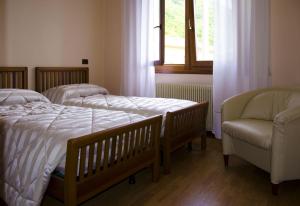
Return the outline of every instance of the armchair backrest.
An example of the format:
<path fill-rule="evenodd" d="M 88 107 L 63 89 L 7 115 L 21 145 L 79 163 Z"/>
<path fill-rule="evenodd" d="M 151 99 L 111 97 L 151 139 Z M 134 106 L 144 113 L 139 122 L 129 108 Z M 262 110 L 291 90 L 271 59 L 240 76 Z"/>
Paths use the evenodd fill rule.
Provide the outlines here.
<path fill-rule="evenodd" d="M 245 107 L 242 113 L 241 118 L 259 119 L 262 120 L 273 121 L 275 116 L 279 113 L 289 108 L 300 106 L 300 91 L 288 89 L 269 89 L 271 90 L 266 90 L 256 95 L 252 98 L 250 100 Z"/>

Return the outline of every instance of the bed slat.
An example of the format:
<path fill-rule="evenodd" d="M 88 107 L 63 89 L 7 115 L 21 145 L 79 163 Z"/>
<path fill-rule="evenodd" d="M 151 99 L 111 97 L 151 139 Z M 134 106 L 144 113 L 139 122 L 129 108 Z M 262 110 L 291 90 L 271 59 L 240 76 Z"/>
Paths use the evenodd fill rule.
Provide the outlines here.
<path fill-rule="evenodd" d="M 108 139 L 106 139 L 105 143 L 104 158 L 103 169 L 106 170 L 109 166 L 109 154 L 110 142 L 110 138 Z"/>
<path fill-rule="evenodd" d="M 111 149 L 110 161 L 108 162 L 110 162 L 110 166 L 113 166 L 114 165 L 116 156 L 115 157 L 116 153 L 115 154 L 116 150 L 116 146 L 117 138 L 112 138 Z M 118 144 L 122 144 L 121 142 Z"/>
<path fill-rule="evenodd" d="M 86 147 L 82 147 L 80 153 L 80 166 L 79 175 L 79 179 L 81 180 L 83 179 L 85 174 L 86 160 Z"/>
<path fill-rule="evenodd" d="M 130 132 L 129 135 L 130 142 L 128 151 L 127 156 L 128 160 L 129 159 L 133 156 L 134 156 L 134 146 L 138 145 L 137 144 L 138 138 L 137 136 L 139 135 L 135 135 L 139 132 Z M 139 129 L 136 130 L 139 131 Z"/>
<path fill-rule="evenodd" d="M 89 148 L 89 152 L 88 167 L 88 177 L 92 176 L 93 173 L 94 159 L 95 144 L 91 144 Z"/>
<path fill-rule="evenodd" d="M 142 151 L 145 138 L 145 132 L 146 128 L 142 128 L 139 142 L 138 149 L 139 154 L 141 151 Z"/>
<path fill-rule="evenodd" d="M 124 146 L 123 157 L 123 161 L 125 161 L 128 157 L 129 147 L 128 149 L 129 143 L 129 139 L 130 141 L 129 136 L 129 132 L 127 132 L 125 133 L 124 142 Z"/>
<path fill-rule="evenodd" d="M 118 137 L 118 145 L 117 143 L 118 147 L 117 156 L 116 161 L 117 163 L 121 161 L 122 159 L 122 148 L 124 148 L 124 136 L 123 134 L 119 134 Z"/>
<path fill-rule="evenodd" d="M 103 165 L 101 163 L 103 162 L 101 162 L 103 159 L 104 158 L 102 154 L 103 154 L 102 150 L 103 151 L 102 147 L 103 149 L 103 140 L 101 140 L 97 142 L 97 151 L 96 166 L 96 173 L 100 171 L 100 170 Z"/>

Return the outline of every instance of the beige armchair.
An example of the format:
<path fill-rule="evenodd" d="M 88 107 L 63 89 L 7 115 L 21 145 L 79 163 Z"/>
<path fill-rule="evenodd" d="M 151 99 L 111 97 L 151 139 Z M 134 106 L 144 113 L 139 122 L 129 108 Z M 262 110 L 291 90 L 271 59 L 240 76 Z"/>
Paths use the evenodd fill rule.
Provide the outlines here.
<path fill-rule="evenodd" d="M 225 167 L 228 167 L 229 155 L 236 155 L 244 159 L 262 169 L 270 173 L 272 186 L 273 195 L 278 193 L 279 183 L 289 180 L 300 179 L 300 89 L 285 89 L 271 88 L 269 89 L 262 89 L 249 92 L 238 95 L 226 100 L 222 106 L 222 135 L 223 151 Z"/>

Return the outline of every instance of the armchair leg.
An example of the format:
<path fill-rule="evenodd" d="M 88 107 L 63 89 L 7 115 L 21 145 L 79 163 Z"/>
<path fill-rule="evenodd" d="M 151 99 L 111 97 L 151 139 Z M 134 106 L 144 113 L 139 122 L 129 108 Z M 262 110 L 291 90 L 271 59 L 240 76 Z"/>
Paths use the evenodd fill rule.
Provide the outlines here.
<path fill-rule="evenodd" d="M 136 182 L 135 175 L 131 175 L 130 177 L 129 175 L 129 184 L 135 184 Z"/>
<path fill-rule="evenodd" d="M 276 196 L 278 195 L 279 188 L 279 184 L 273 184 L 272 182 L 272 194 Z"/>
<path fill-rule="evenodd" d="M 228 168 L 229 162 L 229 155 L 223 155 L 224 159 L 224 162 L 225 168 Z"/>
<path fill-rule="evenodd" d="M 206 134 L 202 134 L 201 137 L 201 150 L 204 151 L 206 150 L 206 145 L 207 143 L 206 138 Z"/>
<path fill-rule="evenodd" d="M 190 152 L 192 151 L 192 142 L 189 142 L 188 145 L 187 149 L 189 153 Z"/>
<path fill-rule="evenodd" d="M 156 162 L 152 164 L 152 180 L 153 182 L 157 182 L 159 180 L 160 172 L 160 167 L 159 163 L 156 163 Z"/>

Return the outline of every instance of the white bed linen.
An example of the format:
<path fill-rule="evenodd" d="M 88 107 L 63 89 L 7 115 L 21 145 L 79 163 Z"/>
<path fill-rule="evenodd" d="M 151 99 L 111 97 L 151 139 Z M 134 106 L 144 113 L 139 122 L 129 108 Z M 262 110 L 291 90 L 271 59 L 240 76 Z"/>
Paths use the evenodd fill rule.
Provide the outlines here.
<path fill-rule="evenodd" d="M 115 110 L 123 111 L 131 113 L 136 113 L 145 116 L 164 115 L 168 112 L 174 111 L 188 107 L 196 104 L 196 102 L 185 100 L 174 99 L 166 98 L 160 98 L 138 97 L 132 97 L 109 95 L 98 94 L 92 96 L 71 98 L 64 101 L 63 104 L 65 105 L 69 105 L 85 107 L 102 109 Z"/>
<path fill-rule="evenodd" d="M 59 104 L 63 104 L 64 101 L 71 98 L 78 97 L 83 97 L 90 96 L 98 94 L 108 94 L 108 90 L 103 87 L 97 86 L 99 85 L 87 84 L 72 84 L 68 85 L 62 85 L 57 87 L 51 88 L 43 92 L 43 96 L 44 95 L 53 103 Z"/>
<path fill-rule="evenodd" d="M 96 85 L 84 84 L 73 84 L 69 85 L 63 85 L 49 89 L 43 93 L 52 103 L 68 105 L 85 107 L 103 109 L 116 110 L 128 112 L 133 113 L 137 113 L 145 116 L 160 115 L 164 115 L 170 111 L 174 111 L 191 106 L 196 104 L 196 102 L 185 100 L 165 98 L 153 98 L 145 97 L 121 96 L 109 95 L 107 90 L 104 88 Z"/>
<path fill-rule="evenodd" d="M 22 105 L 0 106 L 0 197 L 6 201 L 9 206 L 14 205 L 39 205 L 49 182 L 51 174 L 55 169 L 65 158 L 67 140 L 71 138 L 88 134 L 108 128 L 120 125 L 135 122 L 144 119 L 144 117 L 136 114 L 132 114 L 119 111 L 112 111 L 78 107 L 73 107 L 41 102 L 35 102 Z"/>
<path fill-rule="evenodd" d="M 22 89 L 0 89 L 0 106 L 9 105 L 20 104 L 24 104 L 37 101 L 43 102 L 50 103 L 50 102 L 46 97 L 39 93 L 32 90 Z"/>

